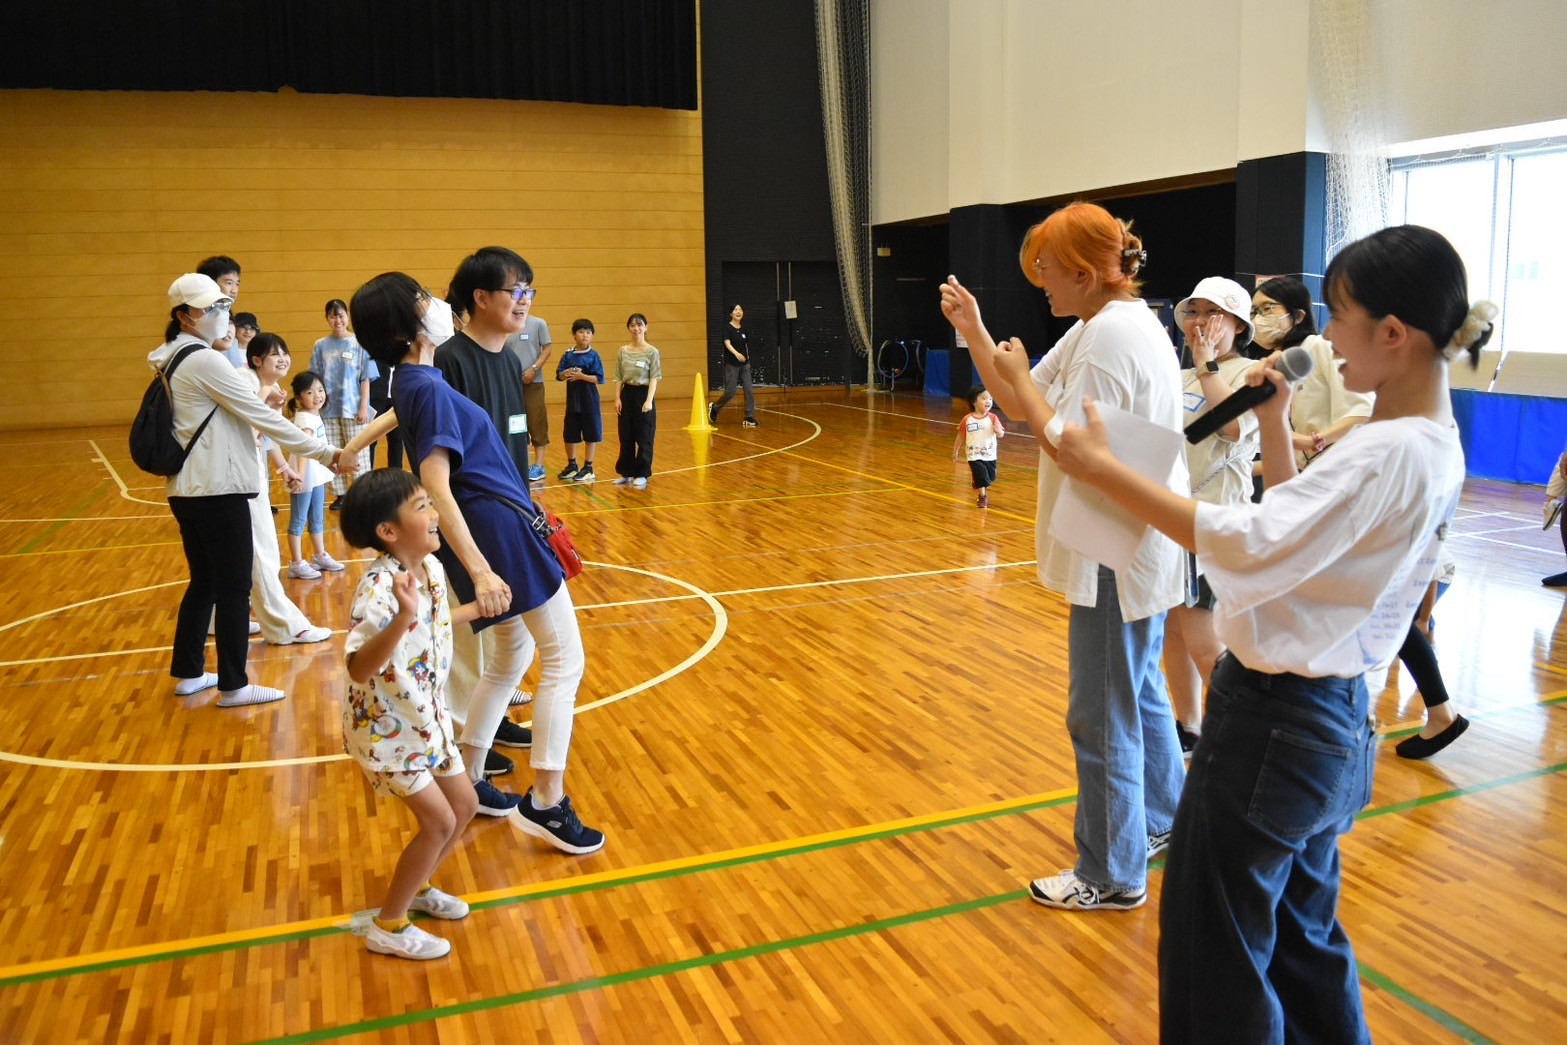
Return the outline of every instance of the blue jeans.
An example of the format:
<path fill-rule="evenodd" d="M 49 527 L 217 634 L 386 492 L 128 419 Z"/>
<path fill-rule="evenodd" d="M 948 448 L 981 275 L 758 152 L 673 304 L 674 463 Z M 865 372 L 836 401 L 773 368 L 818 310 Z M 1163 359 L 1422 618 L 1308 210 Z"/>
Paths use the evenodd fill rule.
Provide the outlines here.
<path fill-rule="evenodd" d="M 1114 572 L 1100 566 L 1096 607 L 1071 606 L 1069 624 L 1069 684 L 1067 722 L 1075 753 L 1079 793 L 1074 829 L 1078 858 L 1075 871 L 1081 880 L 1107 890 L 1140 892 L 1146 885 L 1148 834 L 1171 830 L 1184 780 L 1183 762 L 1160 663 L 1165 613 L 1123 624 Z"/>
<path fill-rule="evenodd" d="M 1226 653 L 1213 672 L 1204 722 L 1175 825 L 1163 884 L 1159 951 L 1161 1032 L 1164 1043 L 1213 1041 L 1218 1027 L 1226 1040 L 1253 1042 L 1369 1042 L 1353 952 L 1336 912 L 1340 886 L 1339 838 L 1370 799 L 1375 736 L 1364 679 L 1316 678 L 1254 672 Z"/>
<path fill-rule="evenodd" d="M 290 508 L 289 533 L 294 536 L 304 535 L 308 524 L 309 533 L 316 534 L 324 532 L 324 508 L 327 485 L 323 484 L 301 494 L 290 494 Z"/>

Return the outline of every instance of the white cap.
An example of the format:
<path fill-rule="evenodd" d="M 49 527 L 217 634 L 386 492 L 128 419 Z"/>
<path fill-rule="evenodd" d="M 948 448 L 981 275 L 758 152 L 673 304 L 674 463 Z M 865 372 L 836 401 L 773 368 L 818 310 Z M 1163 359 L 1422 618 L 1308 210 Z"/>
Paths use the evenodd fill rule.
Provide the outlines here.
<path fill-rule="evenodd" d="M 1255 340 L 1255 327 L 1250 317 L 1252 298 L 1238 282 L 1224 277 L 1211 276 L 1203 278 L 1189 296 L 1176 304 L 1176 313 L 1184 310 L 1189 303 L 1195 299 L 1208 300 L 1245 323 L 1248 343 Z"/>
<path fill-rule="evenodd" d="M 220 301 L 232 301 L 211 277 L 197 273 L 187 273 L 177 278 L 171 285 L 168 291 L 169 307 L 189 306 L 203 310 Z"/>

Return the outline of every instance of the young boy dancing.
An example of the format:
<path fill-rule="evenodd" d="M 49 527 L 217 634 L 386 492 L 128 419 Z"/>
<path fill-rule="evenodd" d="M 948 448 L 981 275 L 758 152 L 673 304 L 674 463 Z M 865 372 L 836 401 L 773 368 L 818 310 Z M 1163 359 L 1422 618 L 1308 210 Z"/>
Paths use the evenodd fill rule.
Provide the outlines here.
<path fill-rule="evenodd" d="M 345 495 L 340 526 L 350 545 L 379 551 L 357 586 L 345 648 L 350 683 L 343 714 L 345 750 L 360 764 L 376 792 L 401 799 L 414 813 L 420 830 L 403 850 L 381 906 L 369 925 L 366 942 L 369 951 L 420 960 L 442 957 L 451 951 L 450 943 L 410 923 L 408 915 L 415 910 L 442 919 L 462 919 L 470 912 L 467 903 L 434 887 L 429 881 L 477 810 L 476 794 L 464 770 L 444 691 L 451 664 L 453 626 L 476 618 L 477 603 L 448 608 L 445 573 L 434 553 L 439 544 L 438 513 L 412 473 L 386 468 L 365 474 Z"/>

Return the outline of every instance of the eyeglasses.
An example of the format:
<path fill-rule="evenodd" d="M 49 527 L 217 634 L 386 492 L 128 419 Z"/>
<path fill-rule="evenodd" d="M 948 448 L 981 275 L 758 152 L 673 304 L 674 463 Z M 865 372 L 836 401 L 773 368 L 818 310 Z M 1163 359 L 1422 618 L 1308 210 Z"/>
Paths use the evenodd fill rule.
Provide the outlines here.
<path fill-rule="evenodd" d="M 1260 316 L 1268 316 L 1286 313 L 1288 310 L 1280 304 L 1271 302 L 1251 308 L 1250 316 L 1254 318 Z"/>
<path fill-rule="evenodd" d="M 486 288 L 491 292 L 508 294 L 516 301 L 532 301 L 536 296 L 538 288 L 522 285 L 518 285 L 514 287 Z"/>
<path fill-rule="evenodd" d="M 231 306 L 231 302 L 224 300 L 213 304 L 201 310 L 203 315 L 209 315 L 221 311 L 227 312 Z"/>

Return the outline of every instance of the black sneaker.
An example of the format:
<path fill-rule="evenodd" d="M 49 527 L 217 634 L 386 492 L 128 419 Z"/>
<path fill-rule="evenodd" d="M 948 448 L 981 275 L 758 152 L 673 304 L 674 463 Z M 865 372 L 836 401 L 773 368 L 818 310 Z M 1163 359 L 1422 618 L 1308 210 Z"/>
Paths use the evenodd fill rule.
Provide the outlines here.
<path fill-rule="evenodd" d="M 759 422 L 755 417 L 749 416 L 743 420 L 743 427 L 755 428 L 760 426 Z"/>
<path fill-rule="evenodd" d="M 522 799 L 519 807 L 522 829 L 569 854 L 581 855 L 595 852 L 603 847 L 606 841 L 603 832 L 582 825 L 568 797 L 563 796 L 559 805 L 546 809 L 534 809 L 531 788 Z"/>
<path fill-rule="evenodd" d="M 512 759 L 494 750 L 487 751 L 484 771 L 485 777 L 490 778 L 502 776 L 512 773 L 515 767 Z"/>
<path fill-rule="evenodd" d="M 474 786 L 478 800 L 478 814 L 496 817 L 504 817 L 516 810 L 523 801 L 523 797 L 513 793 L 503 792 L 493 786 L 486 780 L 479 780 Z"/>
<path fill-rule="evenodd" d="M 336 511 L 340 511 L 342 507 L 343 499 L 342 497 L 336 497 L 328 506 L 329 510 Z"/>
<path fill-rule="evenodd" d="M 573 479 L 578 471 L 578 466 L 574 462 L 556 474 L 558 480 L 568 481 Z"/>
<path fill-rule="evenodd" d="M 1181 722 L 1177 721 L 1175 727 L 1183 758 L 1189 760 L 1192 756 L 1199 739 L 1199 734 L 1188 729 Z"/>
<path fill-rule="evenodd" d="M 710 424 L 716 425 L 716 421 L 718 414 L 718 410 L 716 402 L 708 405 L 708 416 Z"/>
<path fill-rule="evenodd" d="M 527 749 L 532 747 L 533 737 L 531 729 L 520 726 L 508 718 L 503 717 L 493 739 L 493 743 L 502 746 L 519 749 Z"/>

